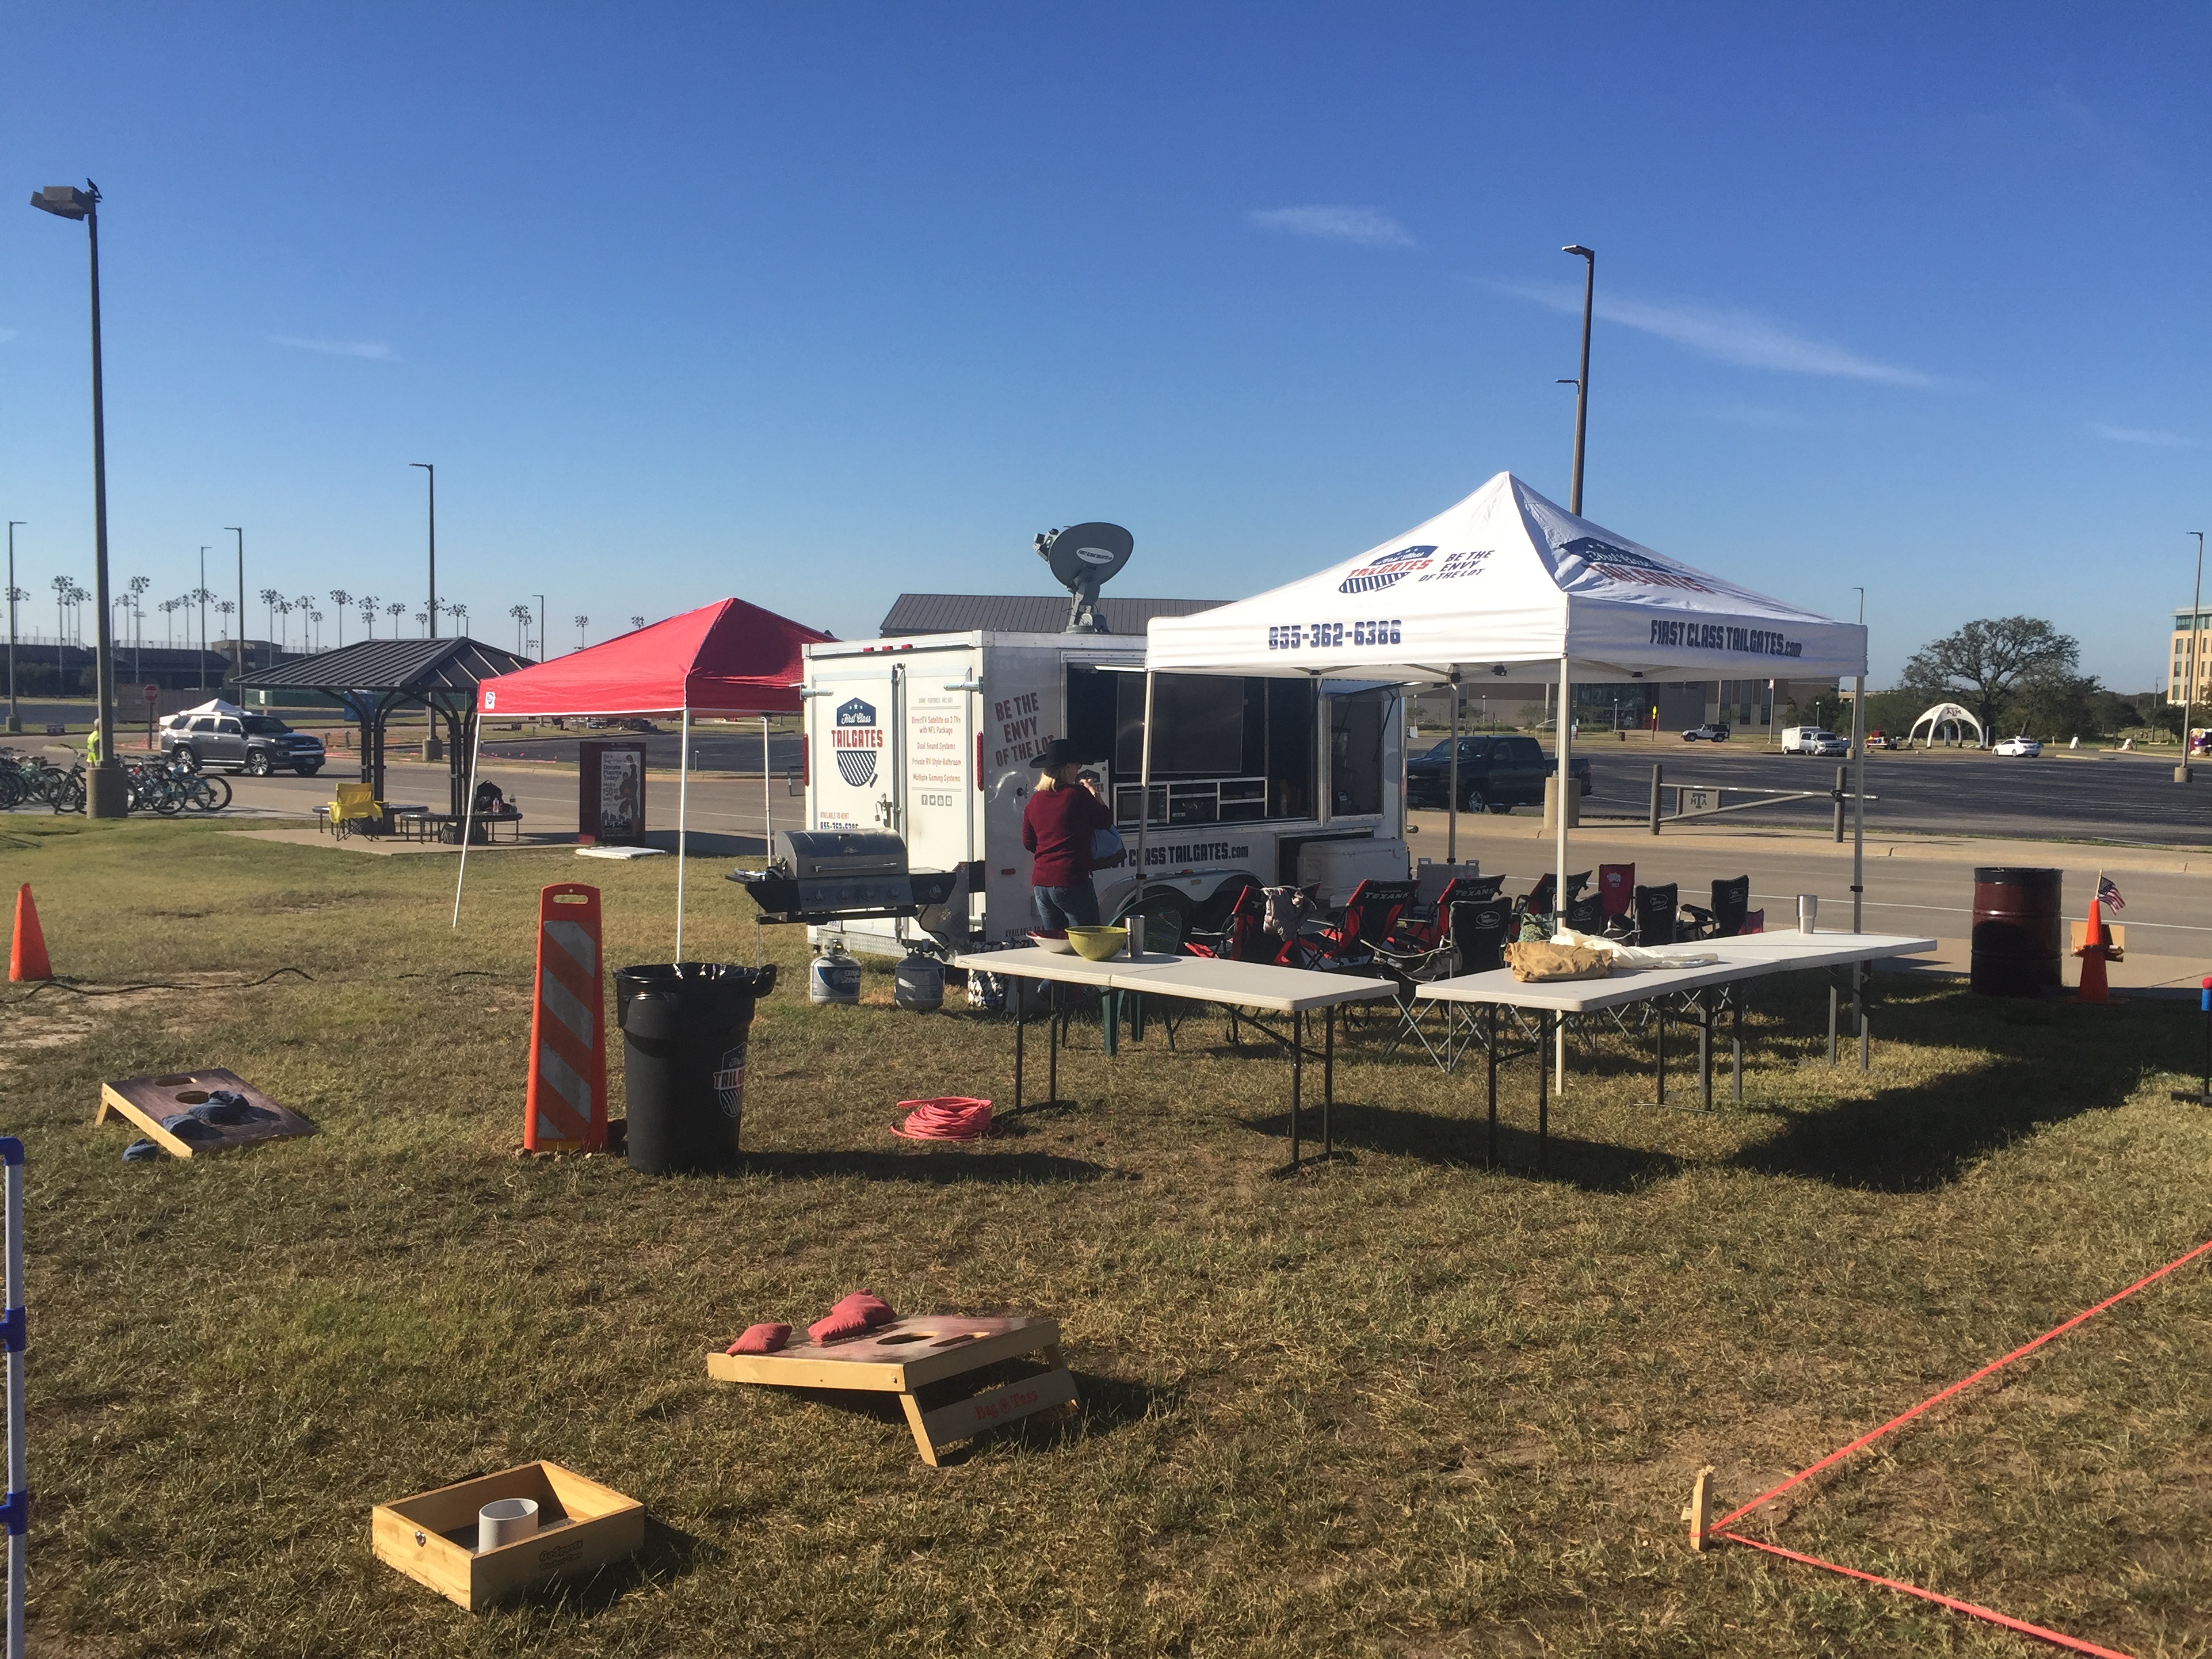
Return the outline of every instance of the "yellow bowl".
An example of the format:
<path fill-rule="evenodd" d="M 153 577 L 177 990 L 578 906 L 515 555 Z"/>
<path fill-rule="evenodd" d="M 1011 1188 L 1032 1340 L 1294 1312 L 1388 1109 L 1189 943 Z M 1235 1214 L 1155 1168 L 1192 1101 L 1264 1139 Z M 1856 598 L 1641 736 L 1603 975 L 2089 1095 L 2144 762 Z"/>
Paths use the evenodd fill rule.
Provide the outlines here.
<path fill-rule="evenodd" d="M 1121 953 L 1127 945 L 1127 929 L 1121 927 L 1071 927 L 1067 931 L 1068 940 L 1077 954 L 1087 960 L 1106 961 Z"/>

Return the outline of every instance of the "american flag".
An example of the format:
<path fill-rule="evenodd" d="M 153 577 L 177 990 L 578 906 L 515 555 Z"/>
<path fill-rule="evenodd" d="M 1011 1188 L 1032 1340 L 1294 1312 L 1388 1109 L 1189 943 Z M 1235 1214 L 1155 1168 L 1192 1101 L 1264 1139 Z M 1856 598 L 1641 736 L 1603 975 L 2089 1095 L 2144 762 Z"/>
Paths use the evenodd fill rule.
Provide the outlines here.
<path fill-rule="evenodd" d="M 2115 883 L 2108 876 L 2100 876 L 2097 898 L 2100 903 L 2108 905 L 2116 911 L 2124 908 L 2124 902 Z"/>

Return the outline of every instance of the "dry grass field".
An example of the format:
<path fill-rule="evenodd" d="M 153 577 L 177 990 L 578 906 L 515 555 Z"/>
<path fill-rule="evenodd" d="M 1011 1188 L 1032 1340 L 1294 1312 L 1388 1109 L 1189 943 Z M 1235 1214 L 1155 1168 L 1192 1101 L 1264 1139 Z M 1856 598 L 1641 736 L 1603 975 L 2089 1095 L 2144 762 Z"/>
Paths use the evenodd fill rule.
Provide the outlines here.
<path fill-rule="evenodd" d="M 1701 1463 L 1739 1500 L 2192 1246 L 2212 1224 L 2212 1115 L 2166 1097 L 2201 1050 L 2193 1008 L 1995 1004 L 1941 980 L 1884 977 L 1873 1074 L 1804 1064 L 1820 1050 L 1824 992 L 1808 981 L 1757 1001 L 1746 1109 L 1711 1116 L 1647 1109 L 1642 1057 L 1620 1036 L 1580 1042 L 1546 1175 L 1534 1172 L 1534 1076 L 1512 1072 L 1504 1170 L 1482 1167 L 1479 1067 L 1455 1077 L 1358 1037 L 1340 1049 L 1341 1164 L 1282 1181 L 1287 1067 L 1259 1047 L 1233 1051 L 1211 1012 L 1107 1060 L 1080 1024 L 1060 1073 L 1068 1109 L 1030 1114 L 978 1147 L 929 1151 L 885 1132 L 901 1097 L 1008 1091 L 1009 1028 L 953 1000 L 934 1017 L 894 1011 L 880 971 L 861 1009 L 809 1008 L 795 932 L 766 938 L 787 978 L 756 1024 L 740 1176 L 649 1180 L 607 1158 L 518 1158 L 537 889 L 553 879 L 599 884 L 616 964 L 665 955 L 674 871 L 524 852 L 475 860 L 463 927 L 448 927 L 453 863 L 253 843 L 211 824 L 96 823 L 0 817 L 0 876 L 33 882 L 58 971 L 87 988 L 185 986 L 112 995 L 0 994 L 0 1126 L 28 1144 L 33 1652 L 54 1656 L 2021 1654 L 2019 1638 L 1741 1549 L 1693 1557 L 1676 1516 Z M 1941 1589 L 2144 1656 L 2212 1653 L 2212 1287 L 2198 1268 L 2168 1279 L 1765 1513 L 1753 1524 L 1797 1548 Z M 701 1356 L 758 1318 L 804 1322 L 862 1285 L 907 1311 L 1042 1310 L 1061 1320 L 1085 1405 L 925 1468 L 893 1407 L 708 1383 Z M 471 1617 L 371 1558 L 372 1504 L 542 1456 L 642 1498 L 652 1522 L 637 1561 Z M 320 1134 L 223 1159 L 125 1165 L 121 1128 L 91 1127 L 101 1079 L 225 1065 L 316 1120 Z M 750 902 L 694 861 L 692 954 L 752 958 Z"/>

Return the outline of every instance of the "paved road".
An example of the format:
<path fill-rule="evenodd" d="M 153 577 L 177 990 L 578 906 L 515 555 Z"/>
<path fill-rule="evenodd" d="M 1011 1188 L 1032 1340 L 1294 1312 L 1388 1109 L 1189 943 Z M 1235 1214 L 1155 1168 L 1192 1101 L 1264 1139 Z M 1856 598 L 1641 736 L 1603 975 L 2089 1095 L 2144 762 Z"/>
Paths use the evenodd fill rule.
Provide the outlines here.
<path fill-rule="evenodd" d="M 1868 817 L 1869 832 L 1948 835 L 1972 834 L 2101 840 L 2127 844 L 2212 847 L 2212 767 L 2203 767 L 2189 786 L 2172 781 L 2173 757 L 2051 755 L 2035 760 L 2001 758 L 1984 752 L 1872 753 L 1868 757 Z M 1659 763 L 1668 782 L 1702 782 L 1748 788 L 1825 790 L 1832 785 L 1838 762 L 1759 752 L 1738 744 L 1608 743 L 1601 737 L 1582 750 L 1593 759 L 1592 813 L 1642 817 L 1648 811 L 1652 764 Z M 1810 824 L 1828 821 L 1832 808 L 1826 799 L 1739 815 L 1743 822 Z"/>

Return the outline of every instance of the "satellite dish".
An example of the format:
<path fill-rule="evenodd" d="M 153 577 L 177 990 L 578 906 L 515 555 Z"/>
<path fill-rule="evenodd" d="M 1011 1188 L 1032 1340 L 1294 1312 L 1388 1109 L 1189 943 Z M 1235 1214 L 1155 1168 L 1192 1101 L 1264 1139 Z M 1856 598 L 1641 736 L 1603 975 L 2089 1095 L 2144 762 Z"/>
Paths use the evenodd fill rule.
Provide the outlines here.
<path fill-rule="evenodd" d="M 1109 523 L 1090 522 L 1039 534 L 1034 540 L 1037 553 L 1048 562 L 1054 576 L 1073 595 L 1066 633 L 1109 634 L 1110 630 L 1097 611 L 1098 589 L 1121 569 L 1133 552 L 1133 537 L 1126 528 Z"/>

